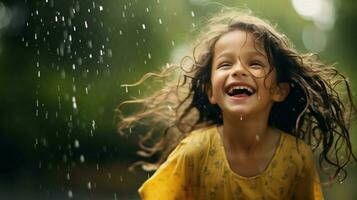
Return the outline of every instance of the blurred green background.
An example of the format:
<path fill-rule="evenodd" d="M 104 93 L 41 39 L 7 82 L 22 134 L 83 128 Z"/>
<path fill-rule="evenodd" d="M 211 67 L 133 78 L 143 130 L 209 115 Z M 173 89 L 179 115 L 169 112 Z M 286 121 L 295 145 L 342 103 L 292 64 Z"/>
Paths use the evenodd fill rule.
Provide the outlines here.
<path fill-rule="evenodd" d="M 187 54 L 195 35 L 206 19 L 219 11 L 220 5 L 207 0 L 98 0 L 89 1 L 69 0 L 64 1 L 46 0 L 1 0 L 0 5 L 0 123 L 0 199 L 139 199 L 136 190 L 149 174 L 141 171 L 128 172 L 128 166 L 139 159 L 134 153 L 138 150 L 137 141 L 140 130 L 136 129 L 124 136 L 120 136 L 116 131 L 114 119 L 114 109 L 119 102 L 147 93 L 143 88 L 122 88 L 121 84 L 132 83 L 139 79 L 144 73 L 157 70 L 167 63 L 179 62 L 181 57 Z M 226 0 L 219 3 L 229 6 L 252 9 L 256 14 L 271 21 L 292 40 L 300 52 L 319 52 L 323 60 L 329 63 L 337 63 L 337 67 L 349 77 L 354 95 L 357 88 L 357 70 L 355 62 L 357 49 L 357 2 L 352 0 L 276 0 L 272 1 L 254 0 Z M 357 182 L 356 166 L 349 166 L 349 176 L 343 184 L 335 184 L 331 187 L 324 187 L 325 199 L 357 199 L 357 193 L 354 186 Z M 355 153 L 357 143 L 356 128 L 351 132 Z"/>

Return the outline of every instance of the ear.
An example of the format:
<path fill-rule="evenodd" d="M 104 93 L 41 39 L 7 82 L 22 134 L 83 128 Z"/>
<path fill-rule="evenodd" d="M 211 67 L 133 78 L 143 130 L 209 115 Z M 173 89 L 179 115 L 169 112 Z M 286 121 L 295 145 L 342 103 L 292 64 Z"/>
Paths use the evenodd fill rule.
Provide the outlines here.
<path fill-rule="evenodd" d="M 284 101 L 287 96 L 288 96 L 290 89 L 290 87 L 288 83 L 286 82 L 281 82 L 283 83 L 278 83 L 277 87 L 275 89 L 273 96 L 273 100 L 276 102 L 280 102 Z"/>
<path fill-rule="evenodd" d="M 210 84 L 207 88 L 206 92 L 208 97 L 209 102 L 212 104 L 217 104 L 217 102 L 214 96 L 213 97 L 213 93 L 211 85 Z"/>

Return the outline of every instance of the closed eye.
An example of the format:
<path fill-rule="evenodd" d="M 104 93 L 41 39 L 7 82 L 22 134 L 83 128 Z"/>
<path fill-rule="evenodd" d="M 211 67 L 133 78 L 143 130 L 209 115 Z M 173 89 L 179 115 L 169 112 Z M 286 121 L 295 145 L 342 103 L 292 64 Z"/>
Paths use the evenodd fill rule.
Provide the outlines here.
<path fill-rule="evenodd" d="M 223 63 L 219 65 L 218 68 L 227 68 L 233 65 L 230 63 Z"/>
<path fill-rule="evenodd" d="M 262 63 L 261 65 L 261 63 L 257 61 L 254 61 L 252 62 L 248 65 L 252 68 L 260 68 L 264 67 Z"/>

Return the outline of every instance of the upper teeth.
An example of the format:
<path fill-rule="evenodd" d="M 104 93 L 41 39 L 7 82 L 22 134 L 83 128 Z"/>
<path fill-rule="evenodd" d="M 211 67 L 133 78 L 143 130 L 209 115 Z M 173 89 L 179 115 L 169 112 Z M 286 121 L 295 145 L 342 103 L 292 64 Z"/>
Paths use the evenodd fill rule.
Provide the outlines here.
<path fill-rule="evenodd" d="M 236 89 L 245 89 L 249 91 L 251 93 L 253 93 L 253 90 L 251 88 L 244 86 L 234 86 L 230 88 L 228 92 L 231 93 L 233 93 L 233 90 Z"/>

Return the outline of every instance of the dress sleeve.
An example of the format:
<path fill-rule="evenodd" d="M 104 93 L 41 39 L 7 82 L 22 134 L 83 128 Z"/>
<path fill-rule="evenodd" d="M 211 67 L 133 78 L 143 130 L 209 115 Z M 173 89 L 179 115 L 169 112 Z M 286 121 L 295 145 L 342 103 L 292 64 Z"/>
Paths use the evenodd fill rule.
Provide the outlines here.
<path fill-rule="evenodd" d="M 142 199 L 147 200 L 159 200 L 163 199 L 167 200 L 184 199 L 194 199 L 193 197 L 194 177 L 196 177 L 195 171 L 194 167 L 198 165 L 194 163 L 193 148 L 186 144 L 181 142 L 176 148 L 169 156 L 166 162 L 164 162 L 152 176 L 140 187 L 138 191 Z"/>
<path fill-rule="evenodd" d="M 304 166 L 303 166 L 301 174 L 298 179 L 297 181 L 295 190 L 294 195 L 294 199 L 299 200 L 324 200 L 323 195 L 322 193 L 320 180 L 315 164 L 312 151 L 311 150 L 308 146 L 304 145 L 302 151 L 302 157 Z"/>

